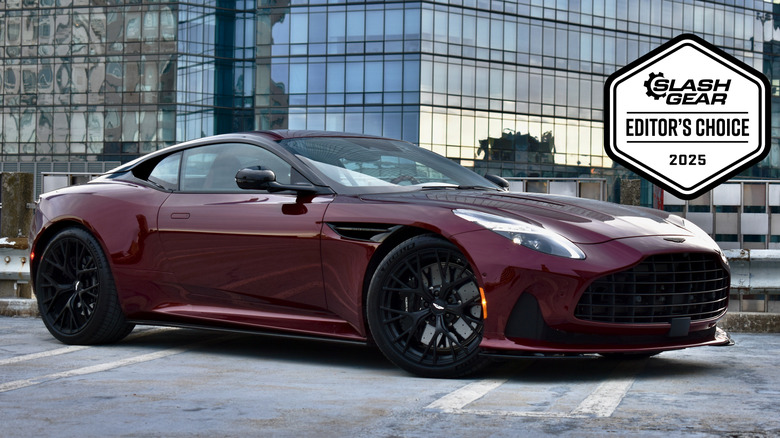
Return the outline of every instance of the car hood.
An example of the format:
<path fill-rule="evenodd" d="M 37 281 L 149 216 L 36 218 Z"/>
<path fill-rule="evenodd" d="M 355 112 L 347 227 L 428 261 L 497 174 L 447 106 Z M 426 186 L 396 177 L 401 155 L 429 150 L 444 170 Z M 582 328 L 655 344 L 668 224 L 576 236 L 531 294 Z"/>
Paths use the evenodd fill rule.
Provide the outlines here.
<path fill-rule="evenodd" d="M 691 223 L 669 213 L 663 211 L 574 197 L 521 193 L 460 190 L 451 189 L 361 196 L 364 201 L 422 204 L 454 209 L 471 209 L 518 219 L 555 231 L 576 243 L 588 244 L 599 243 L 616 239 L 641 236 L 694 236 L 696 232 Z"/>

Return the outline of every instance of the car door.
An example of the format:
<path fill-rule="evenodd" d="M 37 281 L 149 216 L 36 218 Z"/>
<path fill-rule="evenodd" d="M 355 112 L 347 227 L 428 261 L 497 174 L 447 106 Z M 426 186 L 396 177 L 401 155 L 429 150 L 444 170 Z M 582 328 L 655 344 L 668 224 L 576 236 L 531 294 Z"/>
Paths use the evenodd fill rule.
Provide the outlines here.
<path fill-rule="evenodd" d="M 214 307 L 279 312 L 282 308 L 323 309 L 325 305 L 320 256 L 320 237 L 323 215 L 332 196 L 299 196 L 292 192 L 269 193 L 261 191 L 245 191 L 236 186 L 235 175 L 239 169 L 251 166 L 260 166 L 274 170 L 280 183 L 290 183 L 290 179 L 303 178 L 290 164 L 269 150 L 253 144 L 230 143 L 202 146 L 184 150 L 181 155 L 178 187 L 161 206 L 159 213 L 159 231 L 165 253 L 164 262 L 177 279 L 183 303 Z"/>

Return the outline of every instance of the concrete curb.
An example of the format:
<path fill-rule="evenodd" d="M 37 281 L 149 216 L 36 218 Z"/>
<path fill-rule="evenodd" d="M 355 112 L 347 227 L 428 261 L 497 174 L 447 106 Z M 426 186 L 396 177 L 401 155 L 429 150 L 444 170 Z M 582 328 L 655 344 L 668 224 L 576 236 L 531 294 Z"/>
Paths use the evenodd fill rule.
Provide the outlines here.
<path fill-rule="evenodd" d="M 718 324 L 719 327 L 728 332 L 745 333 L 780 333 L 780 313 L 729 312 Z M 39 315 L 36 299 L 5 298 L 0 299 L 0 300 L 0 316 L 13 317 L 38 317 Z"/>
<path fill-rule="evenodd" d="M 39 315 L 36 299 L 8 298 L 2 298 L 0 301 L 0 316 L 17 317 L 38 317 Z"/>
<path fill-rule="evenodd" d="M 776 313 L 737 312 L 727 313 L 724 318 L 719 321 L 718 326 L 727 332 L 744 333 L 780 333 L 780 314 Z"/>

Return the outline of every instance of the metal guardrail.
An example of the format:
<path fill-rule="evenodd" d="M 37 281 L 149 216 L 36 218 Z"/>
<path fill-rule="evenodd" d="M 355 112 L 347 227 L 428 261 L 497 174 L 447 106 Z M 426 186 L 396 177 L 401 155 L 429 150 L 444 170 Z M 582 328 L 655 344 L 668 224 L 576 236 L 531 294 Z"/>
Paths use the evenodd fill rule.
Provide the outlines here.
<path fill-rule="evenodd" d="M 30 268 L 30 253 L 26 243 L 26 239 L 10 239 L 4 237 L 0 239 L 0 295 L 3 299 L 16 297 L 29 298 L 32 293 L 28 285 L 31 279 Z"/>
<path fill-rule="evenodd" d="M 724 250 L 731 269 L 731 288 L 732 302 L 736 296 L 737 311 L 746 312 L 780 312 L 780 302 L 776 299 L 780 294 L 780 250 L 773 249 L 767 250 L 760 250 L 741 249 L 737 250 Z"/>
<path fill-rule="evenodd" d="M 0 280 L 6 280 L 15 281 L 19 283 L 26 283 L 30 281 L 29 256 L 29 250 L 25 250 L 9 248 L 0 248 Z"/>
<path fill-rule="evenodd" d="M 732 293 L 735 291 L 753 294 L 780 294 L 780 250 L 725 250 L 731 269 L 731 283 Z"/>

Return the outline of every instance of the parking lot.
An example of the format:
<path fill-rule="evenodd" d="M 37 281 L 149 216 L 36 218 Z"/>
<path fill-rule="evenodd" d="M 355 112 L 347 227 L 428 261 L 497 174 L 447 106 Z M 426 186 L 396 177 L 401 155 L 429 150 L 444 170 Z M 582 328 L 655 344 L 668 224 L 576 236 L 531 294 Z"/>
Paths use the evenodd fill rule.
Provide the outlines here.
<path fill-rule="evenodd" d="M 0 317 L 0 435 L 5 436 L 421 436 L 599 436 L 606 435 L 767 437 L 780 435 L 780 361 L 780 334 L 734 334 L 735 347 L 709 347 L 665 353 L 652 359 L 619 361 L 595 358 L 522 359 L 499 363 L 479 375 L 459 380 L 424 379 L 411 376 L 389 364 L 380 353 L 366 346 L 276 337 L 149 327 L 140 327 L 121 344 L 95 347 L 66 346 L 51 338 L 39 319 Z"/>

